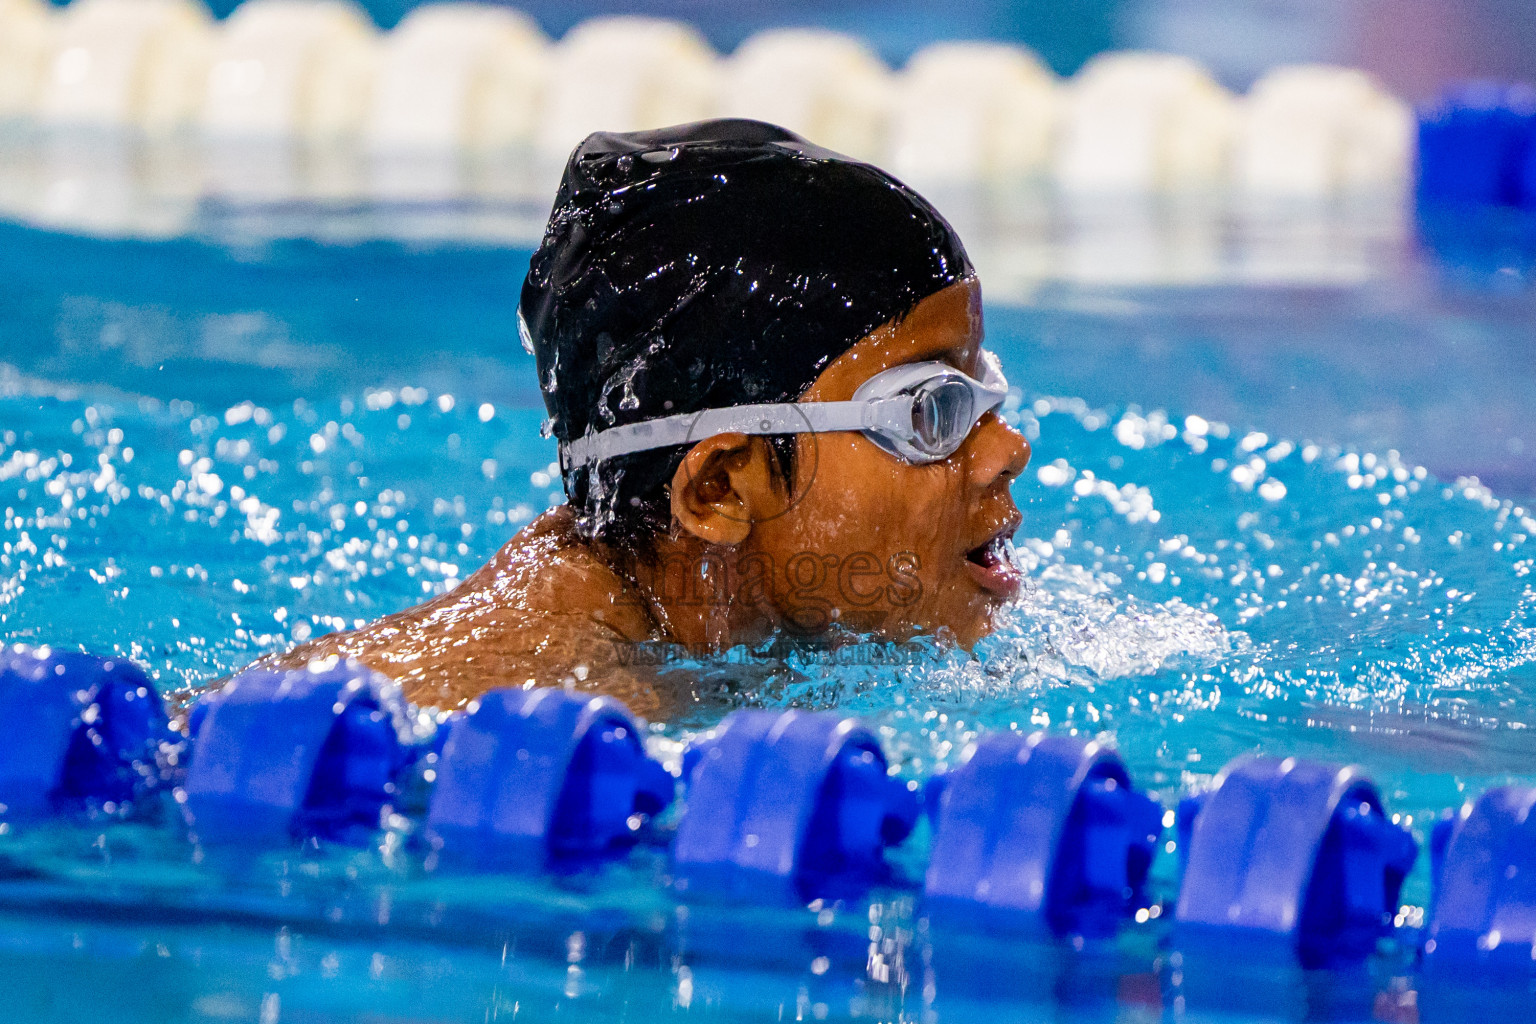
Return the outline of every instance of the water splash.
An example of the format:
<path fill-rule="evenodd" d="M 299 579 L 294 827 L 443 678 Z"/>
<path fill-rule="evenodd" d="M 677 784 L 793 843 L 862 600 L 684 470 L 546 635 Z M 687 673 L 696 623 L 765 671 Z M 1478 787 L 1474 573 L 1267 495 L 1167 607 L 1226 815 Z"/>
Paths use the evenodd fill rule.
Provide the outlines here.
<path fill-rule="evenodd" d="M 1259 749 L 1366 763 L 1399 806 L 1419 817 L 1489 783 L 1536 776 L 1536 749 L 1528 731 L 1536 701 L 1536 596 L 1531 583 L 1536 515 L 1470 479 L 1442 483 L 1397 455 L 1340 451 L 1159 411 L 1093 409 L 1079 400 L 1031 396 L 1010 414 L 1036 444 L 1036 465 L 1014 490 L 1026 517 L 1015 554 L 1031 584 L 973 656 L 932 641 L 794 650 L 772 662 L 745 656 L 692 666 L 708 699 L 663 730 L 674 744 L 740 704 L 835 706 L 870 717 L 906 773 L 950 766 L 978 730 L 1050 727 L 1113 739 L 1140 778 L 1168 798 L 1204 784 L 1231 755 Z M 485 417 L 479 398 L 399 385 L 337 400 L 206 410 L 188 403 L 69 391 L 10 372 L 0 387 L 0 636 L 129 654 L 150 666 L 166 689 L 186 688 L 303 638 L 351 627 L 454 586 L 559 494 L 553 443 L 539 436 L 540 410 L 498 407 Z"/>

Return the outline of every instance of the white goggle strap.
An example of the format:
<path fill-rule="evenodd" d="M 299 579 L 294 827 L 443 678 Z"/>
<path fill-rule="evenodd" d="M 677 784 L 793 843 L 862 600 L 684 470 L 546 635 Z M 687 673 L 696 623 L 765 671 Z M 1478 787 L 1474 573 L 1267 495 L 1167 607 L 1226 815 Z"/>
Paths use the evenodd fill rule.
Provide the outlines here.
<path fill-rule="evenodd" d="M 563 446 L 571 468 L 645 451 L 697 442 L 718 434 L 733 433 L 765 436 L 814 432 L 855 431 L 882 424 L 879 407 L 887 402 L 838 402 L 778 403 L 729 407 L 663 417 L 617 427 L 584 436 Z"/>

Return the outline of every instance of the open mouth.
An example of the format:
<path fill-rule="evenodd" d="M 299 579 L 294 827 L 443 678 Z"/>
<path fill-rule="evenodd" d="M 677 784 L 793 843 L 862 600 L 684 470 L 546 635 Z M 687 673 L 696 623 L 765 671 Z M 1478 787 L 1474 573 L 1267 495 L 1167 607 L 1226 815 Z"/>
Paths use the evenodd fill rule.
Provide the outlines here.
<path fill-rule="evenodd" d="M 1016 597 L 1022 585 L 1022 575 L 1012 559 L 1010 549 L 1012 536 L 1018 524 L 1010 524 L 985 542 L 966 552 L 967 567 L 972 577 L 985 590 L 1006 599 Z"/>
<path fill-rule="evenodd" d="M 1008 561 L 1006 548 L 1009 542 L 1009 534 L 1001 534 L 970 550 L 966 556 L 967 560 L 976 565 L 986 568 L 991 568 Z"/>

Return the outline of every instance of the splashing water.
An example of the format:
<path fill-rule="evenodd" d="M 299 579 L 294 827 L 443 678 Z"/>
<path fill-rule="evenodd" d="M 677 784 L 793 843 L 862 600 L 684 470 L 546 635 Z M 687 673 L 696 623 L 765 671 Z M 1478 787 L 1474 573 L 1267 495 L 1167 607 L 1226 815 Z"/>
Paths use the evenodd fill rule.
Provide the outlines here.
<path fill-rule="evenodd" d="M 1536 517 L 1471 480 L 1443 483 L 1396 456 L 1336 451 L 1158 411 L 1094 409 L 1077 400 L 1032 396 L 1010 413 L 1035 443 L 1036 462 L 1014 490 L 1026 518 L 1015 553 L 1031 583 L 972 657 L 937 644 L 862 644 L 830 653 L 802 652 L 765 678 L 717 664 L 692 667 L 731 683 L 728 698 L 667 725 L 656 741 L 670 747 L 742 703 L 838 706 L 871 718 L 904 772 L 924 773 L 950 766 L 978 730 L 1048 728 L 1100 735 L 1116 743 L 1141 781 L 1167 800 L 1205 784 L 1230 756 L 1257 749 L 1365 763 L 1397 807 L 1418 819 L 1492 783 L 1536 775 L 1536 752 L 1526 737 L 1536 686 L 1530 539 Z M 539 412 L 407 387 L 271 409 L 245 402 L 215 412 L 186 403 L 64 390 L 11 372 L 0 384 L 0 636 L 127 654 L 149 665 L 166 691 L 183 690 L 293 642 L 367 621 L 453 587 L 540 510 L 562 499 L 553 444 L 539 435 Z"/>

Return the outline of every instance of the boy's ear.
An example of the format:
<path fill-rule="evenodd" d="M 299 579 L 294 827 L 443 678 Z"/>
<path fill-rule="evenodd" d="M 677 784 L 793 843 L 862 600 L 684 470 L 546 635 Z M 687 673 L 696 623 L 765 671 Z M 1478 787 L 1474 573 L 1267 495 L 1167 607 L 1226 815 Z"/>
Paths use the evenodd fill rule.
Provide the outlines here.
<path fill-rule="evenodd" d="M 671 486 L 671 509 L 673 517 L 686 530 L 709 544 L 736 546 L 747 540 L 756 522 L 783 514 L 788 503 L 788 492 L 771 448 L 765 438 L 732 433 L 715 435 L 693 445 L 674 475 Z"/>

